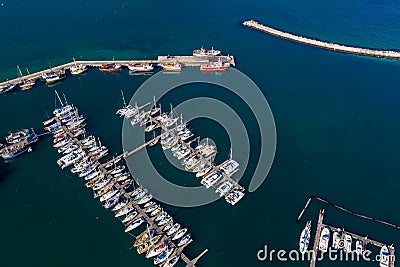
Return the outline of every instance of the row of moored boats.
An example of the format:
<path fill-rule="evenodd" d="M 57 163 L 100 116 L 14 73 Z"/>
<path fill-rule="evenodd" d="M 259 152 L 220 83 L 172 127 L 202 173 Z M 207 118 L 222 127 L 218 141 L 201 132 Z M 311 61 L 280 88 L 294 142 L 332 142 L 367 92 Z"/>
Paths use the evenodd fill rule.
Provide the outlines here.
<path fill-rule="evenodd" d="M 16 157 L 26 152 L 31 151 L 31 145 L 39 140 L 38 135 L 32 130 L 27 129 L 23 129 L 12 133 L 5 137 L 6 143 L 4 144 L 0 143 L 0 154 L 3 159 L 11 159 Z"/>
<path fill-rule="evenodd" d="M 200 70 L 205 71 L 224 71 L 230 67 L 230 62 L 223 62 L 220 57 L 217 60 L 216 56 L 220 55 L 221 51 L 212 49 L 208 51 L 202 48 L 193 51 L 193 57 L 207 57 L 208 63 L 201 64 Z M 19 77 L 18 82 L 9 82 L 4 85 L 0 86 L 0 95 L 5 94 L 19 88 L 22 90 L 27 90 L 32 88 L 36 83 L 36 79 L 30 78 L 31 76 L 28 69 L 26 69 L 27 73 L 24 76 L 19 66 L 17 66 Z M 50 70 L 42 73 L 41 72 L 40 79 L 50 85 L 54 84 L 63 80 L 67 77 L 66 70 L 63 68 L 55 68 L 57 69 L 50 68 Z M 149 62 L 134 62 L 127 64 L 128 71 L 142 73 L 151 72 L 155 69 L 155 65 Z M 183 64 L 175 60 L 170 60 L 167 62 L 157 64 L 166 72 L 180 72 Z M 124 66 L 113 61 L 113 62 L 99 66 L 99 72 L 106 72 L 117 73 L 122 71 Z M 73 58 L 74 64 L 68 69 L 72 75 L 78 75 L 87 71 L 89 66 L 88 65 L 77 62 Z"/>
<path fill-rule="evenodd" d="M 154 264 L 166 267 L 174 266 L 179 259 L 183 248 L 192 239 L 188 229 L 173 221 L 172 217 L 157 203 L 153 199 L 152 195 L 144 188 L 140 187 L 135 188 L 135 183 L 127 169 L 121 162 L 121 157 L 115 158 L 104 163 L 98 162 L 108 154 L 108 149 L 101 143 L 99 139 L 91 135 L 85 136 L 86 118 L 78 114 L 78 109 L 72 105 L 63 105 L 53 111 L 55 117 L 44 122 L 46 130 L 52 132 L 54 139 L 54 146 L 61 155 L 57 162 L 61 168 L 72 167 L 71 172 L 76 174 L 85 182 L 85 186 L 92 189 L 94 198 L 98 198 L 103 207 L 113 211 L 115 216 L 125 225 L 125 232 L 130 232 L 144 224 L 148 224 L 146 230 L 136 238 L 134 245 L 139 254 L 146 253 L 146 258 L 153 258 Z"/>
<path fill-rule="evenodd" d="M 333 250 L 337 250 L 342 249 L 344 252 L 351 253 L 355 251 L 357 255 L 363 255 L 365 248 L 366 244 L 361 240 L 356 240 L 355 245 L 354 251 L 352 247 L 353 241 L 353 237 L 349 234 L 340 229 L 333 231 L 332 238 L 332 243 L 331 240 L 331 230 L 327 227 L 322 228 L 320 237 L 318 241 L 318 250 L 324 253 L 328 252 L 330 245 Z M 305 227 L 302 231 L 300 236 L 299 245 L 299 249 L 302 254 L 307 252 L 310 241 L 311 235 L 311 221 L 308 221 Z M 385 245 L 380 248 L 380 257 L 379 267 L 389 267 L 390 259 L 389 247 Z"/>
<path fill-rule="evenodd" d="M 124 100 L 124 107 L 115 112 L 130 121 L 131 125 L 139 125 L 144 126 L 147 133 L 155 130 L 161 128 L 163 132 L 149 145 L 154 145 L 159 141 L 163 150 L 170 150 L 174 157 L 178 159 L 187 171 L 193 172 L 203 185 L 207 188 L 214 187 L 216 193 L 225 198 L 228 203 L 235 205 L 244 195 L 244 188 L 228 178 L 238 170 L 239 164 L 234 160 L 230 158 L 217 167 L 212 163 L 217 152 L 215 146 L 208 143 L 208 139 L 204 142 L 195 142 L 198 138 L 196 139 L 193 132 L 189 128 L 187 124 L 183 122 L 182 116 L 174 115 L 172 108 L 169 114 L 162 112 L 160 107 L 156 105 L 155 100 L 152 109 L 145 111 L 142 107 L 127 105 Z"/>

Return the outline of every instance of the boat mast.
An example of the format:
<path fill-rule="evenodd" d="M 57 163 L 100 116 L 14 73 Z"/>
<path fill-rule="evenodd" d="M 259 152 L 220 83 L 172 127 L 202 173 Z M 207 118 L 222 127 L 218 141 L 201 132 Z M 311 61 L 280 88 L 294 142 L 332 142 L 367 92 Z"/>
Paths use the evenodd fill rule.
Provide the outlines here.
<path fill-rule="evenodd" d="M 64 106 L 64 104 L 61 99 L 57 91 L 55 89 L 55 94 L 57 97 L 61 104 L 61 106 Z"/>
<path fill-rule="evenodd" d="M 127 106 L 124 96 L 123 92 L 121 89 L 121 93 L 124 106 L 125 108 Z"/>
<path fill-rule="evenodd" d="M 75 67 L 77 67 L 76 61 L 74 57 L 73 58 L 73 59 Z"/>
<path fill-rule="evenodd" d="M 26 69 L 29 76 L 30 74 L 29 69 L 27 68 Z"/>
<path fill-rule="evenodd" d="M 65 100 L 65 104 L 68 104 L 67 101 L 65 94 L 63 94 L 64 100 Z"/>
<path fill-rule="evenodd" d="M 17 68 L 21 78 L 23 77 L 21 70 L 18 64 L 17 67 Z"/>

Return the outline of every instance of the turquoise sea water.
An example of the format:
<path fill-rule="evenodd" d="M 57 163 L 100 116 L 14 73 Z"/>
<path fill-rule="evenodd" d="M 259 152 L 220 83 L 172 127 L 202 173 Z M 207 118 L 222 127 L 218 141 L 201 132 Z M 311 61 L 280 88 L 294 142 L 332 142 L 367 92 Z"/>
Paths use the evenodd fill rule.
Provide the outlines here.
<path fill-rule="evenodd" d="M 308 195 L 315 194 L 365 214 L 400 224 L 400 216 L 397 211 L 400 166 L 398 162 L 400 143 L 398 75 L 400 64 L 395 61 L 340 54 L 289 42 L 240 26 L 242 20 L 255 19 L 283 30 L 324 40 L 372 48 L 399 49 L 400 8 L 396 1 L 336 1 L 332 2 L 308 1 L 203 1 L 199 3 L 184 1 L 169 2 L 103 1 L 73 1 L 65 2 L 43 1 L 19 2 L 3 0 L 0 10 L 0 80 L 16 77 L 16 64 L 33 71 L 67 62 L 72 58 L 97 59 L 154 58 L 158 55 L 190 54 L 193 48 L 213 46 L 235 56 L 238 68 L 256 82 L 266 96 L 275 117 L 278 141 L 275 161 L 266 181 L 255 193 L 250 193 L 234 208 L 221 201 L 198 208 L 166 207 L 180 223 L 188 226 L 195 240 L 187 249 L 188 256 L 195 256 L 207 247 L 210 251 L 199 261 L 198 266 L 307 266 L 307 262 L 258 262 L 256 254 L 266 243 L 270 249 L 297 249 L 298 237 L 306 219 L 312 219 L 315 224 L 319 208 L 327 206 L 314 202 L 299 225 L 294 222 Z M 108 211 L 104 210 L 76 176 L 59 169 L 55 163 L 58 156 L 52 147 L 50 138 L 43 138 L 31 153 L 0 166 L 0 266 L 152 266 L 152 262 L 128 249 L 134 240 L 123 232 L 123 227 Z M 113 114 L 121 104 L 120 89 L 124 90 L 127 99 L 147 77 L 143 76 L 128 76 L 126 69 L 121 75 L 105 75 L 91 69 L 85 76 L 71 77 L 51 89 L 42 84 L 26 92 L 17 92 L 0 97 L 1 135 L 22 127 L 41 128 L 41 122 L 54 107 L 54 88 L 66 95 L 89 119 L 88 128 L 116 153 L 121 151 L 121 120 Z M 326 222 L 387 243 L 397 243 L 400 237 L 399 231 L 327 208 Z M 220 140 L 220 129 L 215 129 L 202 120 L 193 125 L 198 134 Z M 222 160 L 229 153 L 229 143 L 218 144 Z M 246 115 L 247 110 L 227 97 L 225 102 Z M 348 266 L 353 265 L 326 261 L 316 266 Z M 246 176 L 241 182 L 247 187 L 251 177 Z M 200 92 L 205 88 L 199 86 L 191 88 Z M 362 262 L 354 265 L 378 266 Z M 164 102 L 177 101 L 172 97 Z M 257 138 L 251 145 L 257 147 Z"/>

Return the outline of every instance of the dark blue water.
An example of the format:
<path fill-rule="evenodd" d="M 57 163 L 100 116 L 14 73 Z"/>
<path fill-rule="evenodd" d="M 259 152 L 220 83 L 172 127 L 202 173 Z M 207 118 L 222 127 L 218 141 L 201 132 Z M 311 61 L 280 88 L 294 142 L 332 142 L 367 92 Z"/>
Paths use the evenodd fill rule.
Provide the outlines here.
<path fill-rule="evenodd" d="M 272 109 L 276 121 L 278 142 L 275 160 L 267 180 L 259 190 L 246 196 L 237 206 L 231 207 L 221 200 L 210 205 L 190 209 L 166 207 L 178 221 L 189 227 L 195 240 L 187 249 L 188 256 L 195 256 L 205 248 L 209 248 L 208 254 L 199 262 L 198 266 L 253 266 L 274 265 L 306 266 L 307 263 L 258 262 L 256 254 L 266 243 L 272 249 L 297 249 L 298 237 L 306 219 L 312 219 L 315 224 L 319 208 L 327 206 L 314 202 L 299 225 L 294 222 L 308 195 L 316 194 L 360 212 L 400 224 L 400 217 L 397 210 L 400 167 L 398 163 L 400 144 L 398 72 L 400 66 L 397 61 L 376 59 L 340 54 L 289 42 L 240 26 L 244 19 L 254 19 L 286 31 L 339 43 L 385 49 L 400 49 L 400 9 L 396 1 L 276 1 L 272 2 L 254 1 L 150 2 L 119 1 L 19 2 L 3 0 L 0 10 L 0 80 L 16 77 L 16 64 L 34 71 L 67 62 L 73 58 L 98 59 L 154 58 L 158 55 L 190 54 L 193 48 L 213 46 L 235 56 L 238 68 L 252 78 L 262 90 Z M 130 250 L 133 238 L 123 232 L 123 226 L 91 196 L 78 178 L 67 171 L 60 171 L 55 162 L 58 156 L 52 147 L 50 138 L 44 138 L 31 153 L 0 166 L 0 266 L 151 266 L 152 262 Z M 104 75 L 93 70 L 80 77 L 70 77 L 61 84 L 51 88 L 41 84 L 26 92 L 17 92 L 0 97 L 1 135 L 22 127 L 41 128 L 41 122 L 54 107 L 54 88 L 66 95 L 89 119 L 89 129 L 116 153 L 121 151 L 121 122 L 113 113 L 121 105 L 120 90 L 124 90 L 127 99 L 146 78 L 142 76 L 128 76 L 126 71 L 119 75 Z M 326 222 L 387 243 L 397 243 L 400 233 L 388 227 L 356 218 L 328 207 Z M 206 130 L 206 122 L 193 122 L 201 133 L 219 140 L 219 130 Z M 225 102 L 232 103 L 232 108 L 248 112 L 228 97 Z M 340 266 L 344 264 L 325 261 L 318 266 Z M 220 145 L 224 157 L 229 147 L 228 143 Z M 251 177 L 245 176 L 242 183 L 247 187 Z M 376 262 L 356 265 L 377 266 Z"/>

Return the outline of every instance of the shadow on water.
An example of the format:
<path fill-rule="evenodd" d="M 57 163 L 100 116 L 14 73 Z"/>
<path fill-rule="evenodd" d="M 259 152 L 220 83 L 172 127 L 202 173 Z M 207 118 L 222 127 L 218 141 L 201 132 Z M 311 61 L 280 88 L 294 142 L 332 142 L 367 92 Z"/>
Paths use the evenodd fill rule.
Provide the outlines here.
<path fill-rule="evenodd" d="M 0 163 L 0 184 L 5 180 L 5 176 L 6 178 L 11 172 L 10 168 L 6 166 L 6 165 L 3 161 L 1 162 Z"/>

